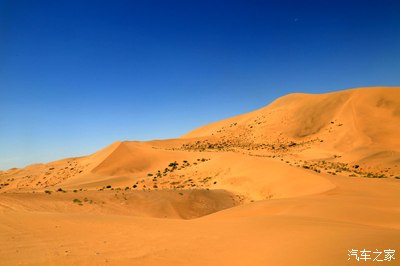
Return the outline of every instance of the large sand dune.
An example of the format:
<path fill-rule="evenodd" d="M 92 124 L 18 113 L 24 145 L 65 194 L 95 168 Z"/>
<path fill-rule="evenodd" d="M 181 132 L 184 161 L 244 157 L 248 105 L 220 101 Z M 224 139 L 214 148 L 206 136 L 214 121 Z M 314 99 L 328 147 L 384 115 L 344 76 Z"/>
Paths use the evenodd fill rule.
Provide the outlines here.
<path fill-rule="evenodd" d="M 348 249 L 391 250 L 400 251 L 400 88 L 388 88 L 361 88 L 319 95 L 293 94 L 285 96 L 258 110 L 201 127 L 177 139 L 142 142 L 116 142 L 92 155 L 0 171 L 0 265 L 103 265 L 206 265 L 353 265 L 369 263 L 348 260 Z M 383 264 L 395 265 L 397 260 Z"/>

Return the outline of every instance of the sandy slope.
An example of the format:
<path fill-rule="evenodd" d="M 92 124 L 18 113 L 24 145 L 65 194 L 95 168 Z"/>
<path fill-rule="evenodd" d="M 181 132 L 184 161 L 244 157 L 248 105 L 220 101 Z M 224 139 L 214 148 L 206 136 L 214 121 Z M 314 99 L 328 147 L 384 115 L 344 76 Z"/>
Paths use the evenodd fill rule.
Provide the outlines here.
<path fill-rule="evenodd" d="M 371 88 L 349 90 L 320 95 L 294 94 L 283 97 L 261 109 L 199 128 L 178 139 L 143 142 L 116 142 L 100 151 L 85 157 L 64 159 L 59 161 L 0 172 L 0 252 L 1 264 L 8 265 L 97 265 L 102 264 L 121 265 L 203 265 L 208 264 L 243 265 L 351 265 L 354 260 L 348 261 L 348 249 L 400 249 L 400 137 L 400 88 Z M 396 262 L 383 262 L 395 266 Z"/>
<path fill-rule="evenodd" d="M 400 128 L 400 88 L 372 88 L 368 89 L 354 89 L 320 95 L 300 94 L 291 94 L 278 99 L 271 104 L 256 111 L 201 127 L 183 136 L 185 138 L 212 136 L 219 139 L 225 138 L 234 139 L 239 139 L 240 142 L 251 143 L 275 142 L 279 139 L 284 140 L 302 141 L 306 140 L 319 139 L 324 141 L 320 146 L 328 152 L 341 154 L 346 153 L 352 153 L 357 160 L 365 159 L 370 161 L 378 154 L 383 152 L 392 153 L 391 161 L 400 162 L 400 139 L 398 135 Z"/>
<path fill-rule="evenodd" d="M 0 255 L 4 264 L 13 265 L 18 263 L 35 265 L 52 264 L 69 265 L 73 263 L 80 264 L 93 264 L 176 265 L 232 264 L 237 265 L 347 265 L 347 249 L 399 249 L 400 227 L 399 195 L 400 191 L 400 183 L 390 179 L 378 179 L 327 177 L 337 185 L 336 189 L 317 195 L 287 199 L 265 200 L 252 203 L 192 220 L 145 218 L 134 215 L 89 211 L 90 204 L 78 207 L 67 201 L 54 209 L 45 207 L 41 210 L 28 206 L 12 210 L 4 208 L 1 213 L 0 242 Z M 2 196 L 2 202 L 15 209 L 14 196 Z"/>

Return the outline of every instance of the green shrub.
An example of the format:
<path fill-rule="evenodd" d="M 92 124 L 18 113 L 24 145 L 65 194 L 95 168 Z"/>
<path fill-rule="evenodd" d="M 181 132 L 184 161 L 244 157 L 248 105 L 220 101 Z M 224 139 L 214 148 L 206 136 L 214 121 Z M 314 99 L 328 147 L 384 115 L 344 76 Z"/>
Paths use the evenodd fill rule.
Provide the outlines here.
<path fill-rule="evenodd" d="M 61 192 L 66 193 L 66 191 L 61 188 L 60 188 L 56 190 L 58 191 L 56 192 Z"/>
<path fill-rule="evenodd" d="M 76 198 L 74 200 L 73 198 L 73 203 L 81 204 L 82 202 L 80 199 Z"/>

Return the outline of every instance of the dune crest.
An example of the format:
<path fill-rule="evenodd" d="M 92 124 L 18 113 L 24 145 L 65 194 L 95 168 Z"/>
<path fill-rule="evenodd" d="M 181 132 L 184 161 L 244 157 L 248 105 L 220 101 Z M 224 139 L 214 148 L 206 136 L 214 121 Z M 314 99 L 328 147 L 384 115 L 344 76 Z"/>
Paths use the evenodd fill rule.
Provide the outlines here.
<path fill-rule="evenodd" d="M 2 172 L 0 177 L 8 183 L 1 186 L 1 191 L 25 191 L 34 190 L 41 191 L 53 187 L 64 187 L 70 189 L 101 189 L 107 186 L 124 188 L 152 190 L 157 189 L 217 188 L 235 191 L 243 201 L 251 201 L 266 198 L 288 197 L 316 193 L 330 189 L 334 186 L 318 173 L 333 173 L 332 170 L 338 167 L 352 175 L 361 176 L 366 175 L 391 177 L 398 173 L 400 158 L 400 138 L 396 137 L 400 129 L 400 88 L 379 88 L 354 89 L 318 95 L 296 93 L 279 98 L 267 106 L 258 110 L 201 127 L 183 136 L 179 139 L 143 142 L 131 141 L 117 142 L 89 156 L 61 160 L 47 164 L 32 165 L 22 169 L 16 169 Z M 302 175 L 301 179 L 294 179 L 293 175 Z M 287 164 L 275 163 L 276 159 Z M 297 185 L 293 188 L 289 189 L 293 184 Z"/>
<path fill-rule="evenodd" d="M 400 87 L 354 89 L 318 95 L 296 93 L 285 96 L 258 110 L 200 127 L 177 139 L 146 141 L 118 141 L 91 155 L 0 171 L 0 256 L 5 265 L 27 264 L 98 265 L 107 263 L 133 265 L 212 265 L 222 264 L 243 265 L 326 265 L 327 257 L 332 265 L 342 265 L 348 262 L 347 250 L 354 248 L 379 249 L 397 248 L 400 237 L 400 160 Z"/>
<path fill-rule="evenodd" d="M 314 141 L 313 149 L 324 150 L 328 153 L 340 155 L 346 153 L 347 161 L 357 161 L 362 160 L 366 161 L 373 159 L 373 155 L 387 151 L 391 153 L 390 161 L 399 160 L 400 142 L 396 132 L 400 132 L 400 89 L 395 87 L 391 88 L 375 87 L 377 88 L 360 88 L 318 95 L 304 94 L 292 94 L 279 98 L 267 106 L 253 112 L 207 125 L 182 136 L 183 139 L 198 138 L 211 139 L 215 142 L 222 142 L 227 139 L 236 146 L 244 146 L 264 144 L 274 144 L 279 145 L 285 142 L 307 142 Z"/>

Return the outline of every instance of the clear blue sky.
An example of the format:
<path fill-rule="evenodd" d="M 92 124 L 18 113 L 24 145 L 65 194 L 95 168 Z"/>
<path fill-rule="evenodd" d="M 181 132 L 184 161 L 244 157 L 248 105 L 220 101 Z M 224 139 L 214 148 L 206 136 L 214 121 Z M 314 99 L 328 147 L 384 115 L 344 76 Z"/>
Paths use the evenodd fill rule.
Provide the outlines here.
<path fill-rule="evenodd" d="M 400 1 L 351 1 L 281 1 L 244 0 L 240 1 L 187 1 L 150 0 L 136 1 L 84 1 L 0 0 L 0 169 L 19 167 L 36 162 L 46 162 L 65 157 L 89 154 L 117 140 L 142 140 L 172 138 L 177 137 L 201 125 L 260 108 L 278 97 L 291 92 L 319 93 L 354 87 L 384 85 L 389 86 L 400 85 Z"/>

